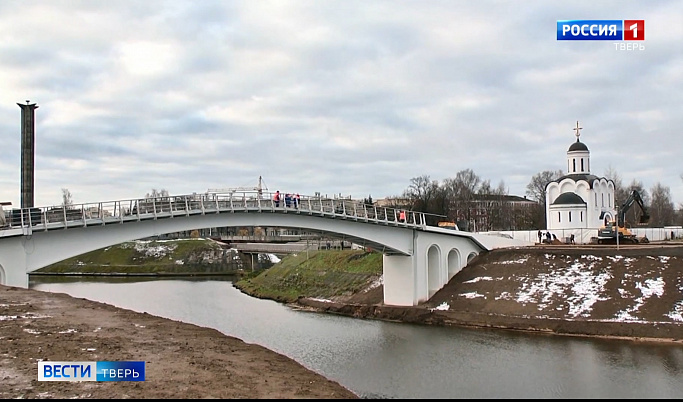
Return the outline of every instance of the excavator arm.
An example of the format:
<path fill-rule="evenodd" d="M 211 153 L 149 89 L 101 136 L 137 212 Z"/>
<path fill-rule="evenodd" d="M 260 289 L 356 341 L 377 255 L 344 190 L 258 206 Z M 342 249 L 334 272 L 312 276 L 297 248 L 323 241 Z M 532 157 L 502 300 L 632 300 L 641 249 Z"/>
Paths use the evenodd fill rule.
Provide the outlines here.
<path fill-rule="evenodd" d="M 640 194 L 637 190 L 632 190 L 627 199 L 622 205 L 618 211 L 619 215 L 619 220 L 620 224 L 624 224 L 626 220 L 626 213 L 630 210 L 634 203 L 637 203 L 641 210 L 642 214 L 639 219 L 640 223 L 644 223 L 648 222 L 650 217 Z"/>
<path fill-rule="evenodd" d="M 638 191 L 636 190 L 632 190 L 629 195 L 629 196 L 617 212 L 618 228 L 614 221 L 608 223 L 598 230 L 598 244 L 606 243 L 606 242 L 610 243 L 619 239 L 623 242 L 638 243 L 641 241 L 628 229 L 626 222 L 626 215 L 635 203 L 642 209 L 642 214 L 640 218 L 640 223 L 645 223 L 649 220 L 650 216 Z"/>

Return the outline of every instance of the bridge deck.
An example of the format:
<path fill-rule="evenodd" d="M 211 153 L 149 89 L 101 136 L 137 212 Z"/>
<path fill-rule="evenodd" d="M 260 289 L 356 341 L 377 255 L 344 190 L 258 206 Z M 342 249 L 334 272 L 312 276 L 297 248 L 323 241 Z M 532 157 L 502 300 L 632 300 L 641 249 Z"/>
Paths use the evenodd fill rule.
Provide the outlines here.
<path fill-rule="evenodd" d="M 269 193 L 254 192 L 229 193 L 229 194 L 211 193 L 124 200 L 82 204 L 65 206 L 57 206 L 23 209 L 16 209 L 6 212 L 5 226 L 0 229 L 0 237 L 23 235 L 29 234 L 33 231 L 63 229 L 88 226 L 115 224 L 148 220 L 166 219 L 183 216 L 229 213 L 268 213 L 303 214 L 314 216 L 418 229 L 423 229 L 427 226 L 424 212 L 407 211 L 404 222 L 399 219 L 400 209 L 379 207 L 348 199 L 332 199 L 315 196 L 301 196 L 300 201 L 287 203 L 283 200 L 276 202 Z"/>

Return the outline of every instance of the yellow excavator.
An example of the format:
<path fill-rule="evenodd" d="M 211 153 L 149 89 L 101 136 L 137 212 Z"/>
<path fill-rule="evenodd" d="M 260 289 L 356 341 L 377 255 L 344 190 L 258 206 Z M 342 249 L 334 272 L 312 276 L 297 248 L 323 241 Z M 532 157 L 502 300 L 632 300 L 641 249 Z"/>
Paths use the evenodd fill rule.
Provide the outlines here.
<path fill-rule="evenodd" d="M 458 230 L 457 224 L 455 222 L 447 221 L 441 221 L 437 223 L 438 227 L 446 228 L 447 229 Z"/>
<path fill-rule="evenodd" d="M 650 217 L 648 212 L 638 191 L 632 190 L 627 199 L 617 212 L 617 223 L 613 220 L 608 222 L 598 230 L 598 244 L 612 244 L 617 242 L 622 243 L 641 243 L 648 242 L 647 237 L 639 238 L 630 231 L 629 225 L 626 221 L 626 214 L 636 202 L 643 212 L 638 223 L 643 224 L 648 222 Z"/>

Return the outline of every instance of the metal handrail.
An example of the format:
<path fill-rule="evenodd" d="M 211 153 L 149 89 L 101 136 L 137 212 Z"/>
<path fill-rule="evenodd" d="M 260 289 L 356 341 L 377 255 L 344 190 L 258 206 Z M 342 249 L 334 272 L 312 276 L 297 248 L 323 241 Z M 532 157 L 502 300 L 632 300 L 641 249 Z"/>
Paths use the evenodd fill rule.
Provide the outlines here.
<path fill-rule="evenodd" d="M 289 204 L 282 193 L 277 207 L 271 192 L 244 191 L 225 193 L 196 193 L 184 195 L 141 198 L 78 204 L 16 209 L 5 211 L 8 215 L 5 225 L 0 230 L 26 228 L 30 231 L 112 224 L 122 224 L 126 222 L 170 218 L 177 216 L 204 215 L 208 213 L 247 212 L 270 213 L 297 213 L 337 219 L 351 219 L 359 222 L 422 229 L 426 227 L 425 213 L 413 211 L 406 214 L 406 222 L 399 222 L 397 218 L 399 209 L 372 205 L 372 209 L 361 201 L 302 195 L 297 199 L 290 199 Z"/>

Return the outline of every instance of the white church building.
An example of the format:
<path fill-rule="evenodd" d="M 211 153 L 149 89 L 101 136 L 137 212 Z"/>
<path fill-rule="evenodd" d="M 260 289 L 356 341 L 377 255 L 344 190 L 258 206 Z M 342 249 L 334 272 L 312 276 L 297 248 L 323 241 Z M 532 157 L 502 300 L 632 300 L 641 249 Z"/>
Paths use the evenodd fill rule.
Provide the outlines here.
<path fill-rule="evenodd" d="M 616 214 L 614 195 L 614 181 L 602 177 L 598 177 L 590 173 L 590 153 L 588 147 L 579 140 L 581 128 L 577 120 L 576 133 L 576 142 L 572 143 L 567 152 L 566 164 L 567 174 L 546 185 L 546 221 L 548 230 L 597 229 L 613 218 Z"/>

